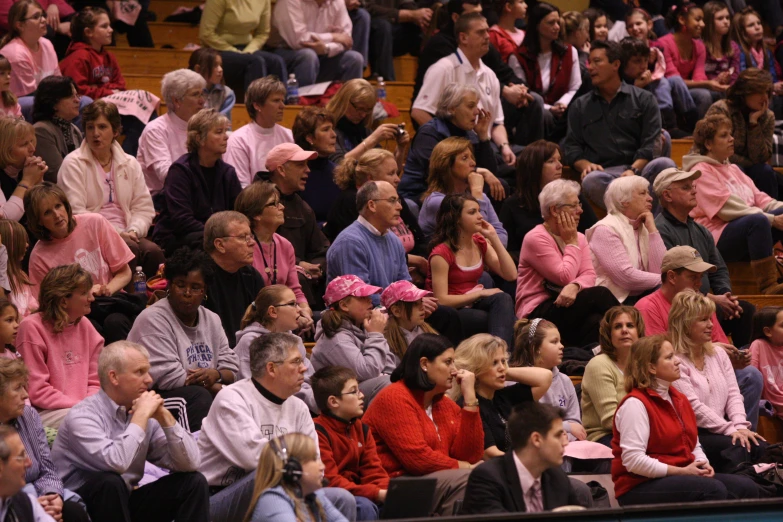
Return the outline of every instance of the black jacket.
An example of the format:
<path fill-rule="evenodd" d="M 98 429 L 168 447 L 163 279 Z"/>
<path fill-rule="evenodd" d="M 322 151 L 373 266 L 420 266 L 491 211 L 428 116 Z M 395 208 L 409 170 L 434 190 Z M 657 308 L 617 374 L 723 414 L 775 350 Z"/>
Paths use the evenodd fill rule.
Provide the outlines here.
<path fill-rule="evenodd" d="M 483 514 L 525 512 L 526 508 L 521 487 L 512 452 L 508 452 L 503 456 L 494 458 L 480 465 L 471 472 L 467 483 L 463 505 L 460 514 Z M 578 505 L 577 499 L 568 477 L 562 469 L 558 467 L 549 469 L 542 474 L 541 483 L 544 509 L 548 510 L 567 505 Z"/>

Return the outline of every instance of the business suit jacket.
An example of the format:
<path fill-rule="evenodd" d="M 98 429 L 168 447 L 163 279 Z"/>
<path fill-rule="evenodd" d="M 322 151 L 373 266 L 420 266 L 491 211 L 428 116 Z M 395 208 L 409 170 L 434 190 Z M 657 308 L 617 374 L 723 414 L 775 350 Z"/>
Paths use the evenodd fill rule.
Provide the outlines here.
<path fill-rule="evenodd" d="M 474 469 L 469 476 L 462 508 L 459 514 L 480 514 L 526 512 L 526 507 L 520 482 L 512 452 L 507 452 L 504 456 L 493 458 Z M 541 480 L 544 509 L 548 511 L 561 506 L 578 504 L 575 493 L 566 474 L 559 467 L 549 469 L 542 474 Z"/>

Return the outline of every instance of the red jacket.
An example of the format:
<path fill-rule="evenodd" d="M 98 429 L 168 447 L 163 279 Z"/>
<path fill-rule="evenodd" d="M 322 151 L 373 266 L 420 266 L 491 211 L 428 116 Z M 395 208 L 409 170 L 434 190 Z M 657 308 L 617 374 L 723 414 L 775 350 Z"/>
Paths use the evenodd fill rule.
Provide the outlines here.
<path fill-rule="evenodd" d="M 573 60 L 572 46 L 568 44 L 562 56 L 553 50 L 552 56 L 549 91 L 544 95 L 540 69 L 537 56 L 530 53 L 523 43 L 515 53 L 522 69 L 525 73 L 527 84 L 529 89 L 543 96 L 545 104 L 554 105 L 561 97 L 569 91 L 571 72 L 575 64 Z"/>
<path fill-rule="evenodd" d="M 88 96 L 95 100 L 111 94 L 113 90 L 126 90 L 126 85 L 115 56 L 104 48 L 100 53 L 89 45 L 81 42 L 74 42 L 69 47 L 66 53 L 66 57 L 60 62 L 60 68 L 63 76 L 71 76 L 76 84 L 79 94 Z"/>
<path fill-rule="evenodd" d="M 649 419 L 650 433 L 647 449 L 647 455 L 665 464 L 677 467 L 684 467 L 695 461 L 693 452 L 698 440 L 696 419 L 692 408 L 686 396 L 673 387 L 669 387 L 672 404 L 665 400 L 656 392 L 648 388 L 643 390 L 634 389 L 618 404 L 618 410 L 628 398 L 633 397 L 639 400 L 645 405 Z M 628 472 L 622 463 L 619 432 L 614 424 L 611 444 L 614 457 L 611 470 L 616 496 L 619 497 L 636 486 L 651 479 Z"/>
<path fill-rule="evenodd" d="M 517 46 L 515 42 L 508 32 L 496 25 L 493 25 L 489 31 L 489 37 L 491 42 L 499 52 L 504 63 L 507 63 L 510 56 L 517 51 Z"/>
<path fill-rule="evenodd" d="M 354 495 L 364 497 L 377 502 L 378 491 L 389 487 L 389 477 L 382 465 L 376 449 L 376 444 L 368 426 L 357 419 L 349 422 L 328 413 L 324 413 L 314 419 L 315 427 L 318 433 L 321 458 L 325 465 L 325 476 L 329 481 L 329 486 L 346 489 Z"/>
<path fill-rule="evenodd" d="M 420 476 L 438 471 L 458 468 L 460 460 L 474 463 L 482 459 L 484 438 L 482 421 L 478 411 L 468 411 L 459 407 L 453 400 L 445 396 L 437 397 L 432 404 L 432 420 L 428 417 L 423 405 L 423 392 L 410 390 L 402 380 L 384 388 L 373 400 L 362 420 L 372 428 L 381 462 L 391 478 L 404 474 Z"/>

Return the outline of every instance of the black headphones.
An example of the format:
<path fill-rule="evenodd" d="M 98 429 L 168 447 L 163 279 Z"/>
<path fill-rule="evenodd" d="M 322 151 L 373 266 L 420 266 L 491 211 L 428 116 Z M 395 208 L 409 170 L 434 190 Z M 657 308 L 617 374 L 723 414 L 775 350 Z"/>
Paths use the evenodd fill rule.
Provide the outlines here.
<path fill-rule="evenodd" d="M 303 473 L 301 464 L 297 458 L 288 456 L 288 451 L 285 439 L 285 435 L 270 440 L 269 443 L 282 463 L 282 478 L 284 482 L 293 485 L 298 485 L 301 479 Z"/>

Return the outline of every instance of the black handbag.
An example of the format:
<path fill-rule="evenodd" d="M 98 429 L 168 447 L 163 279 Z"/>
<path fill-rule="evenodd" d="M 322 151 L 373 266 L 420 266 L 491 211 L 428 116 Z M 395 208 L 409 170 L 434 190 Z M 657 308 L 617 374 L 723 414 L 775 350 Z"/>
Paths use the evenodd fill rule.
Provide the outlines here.
<path fill-rule="evenodd" d="M 101 325 L 109 315 L 117 313 L 124 315 L 134 320 L 145 308 L 146 304 L 143 298 L 139 296 L 123 292 L 119 292 L 111 296 L 102 296 L 96 297 L 91 307 L 91 311 L 88 317 Z"/>

